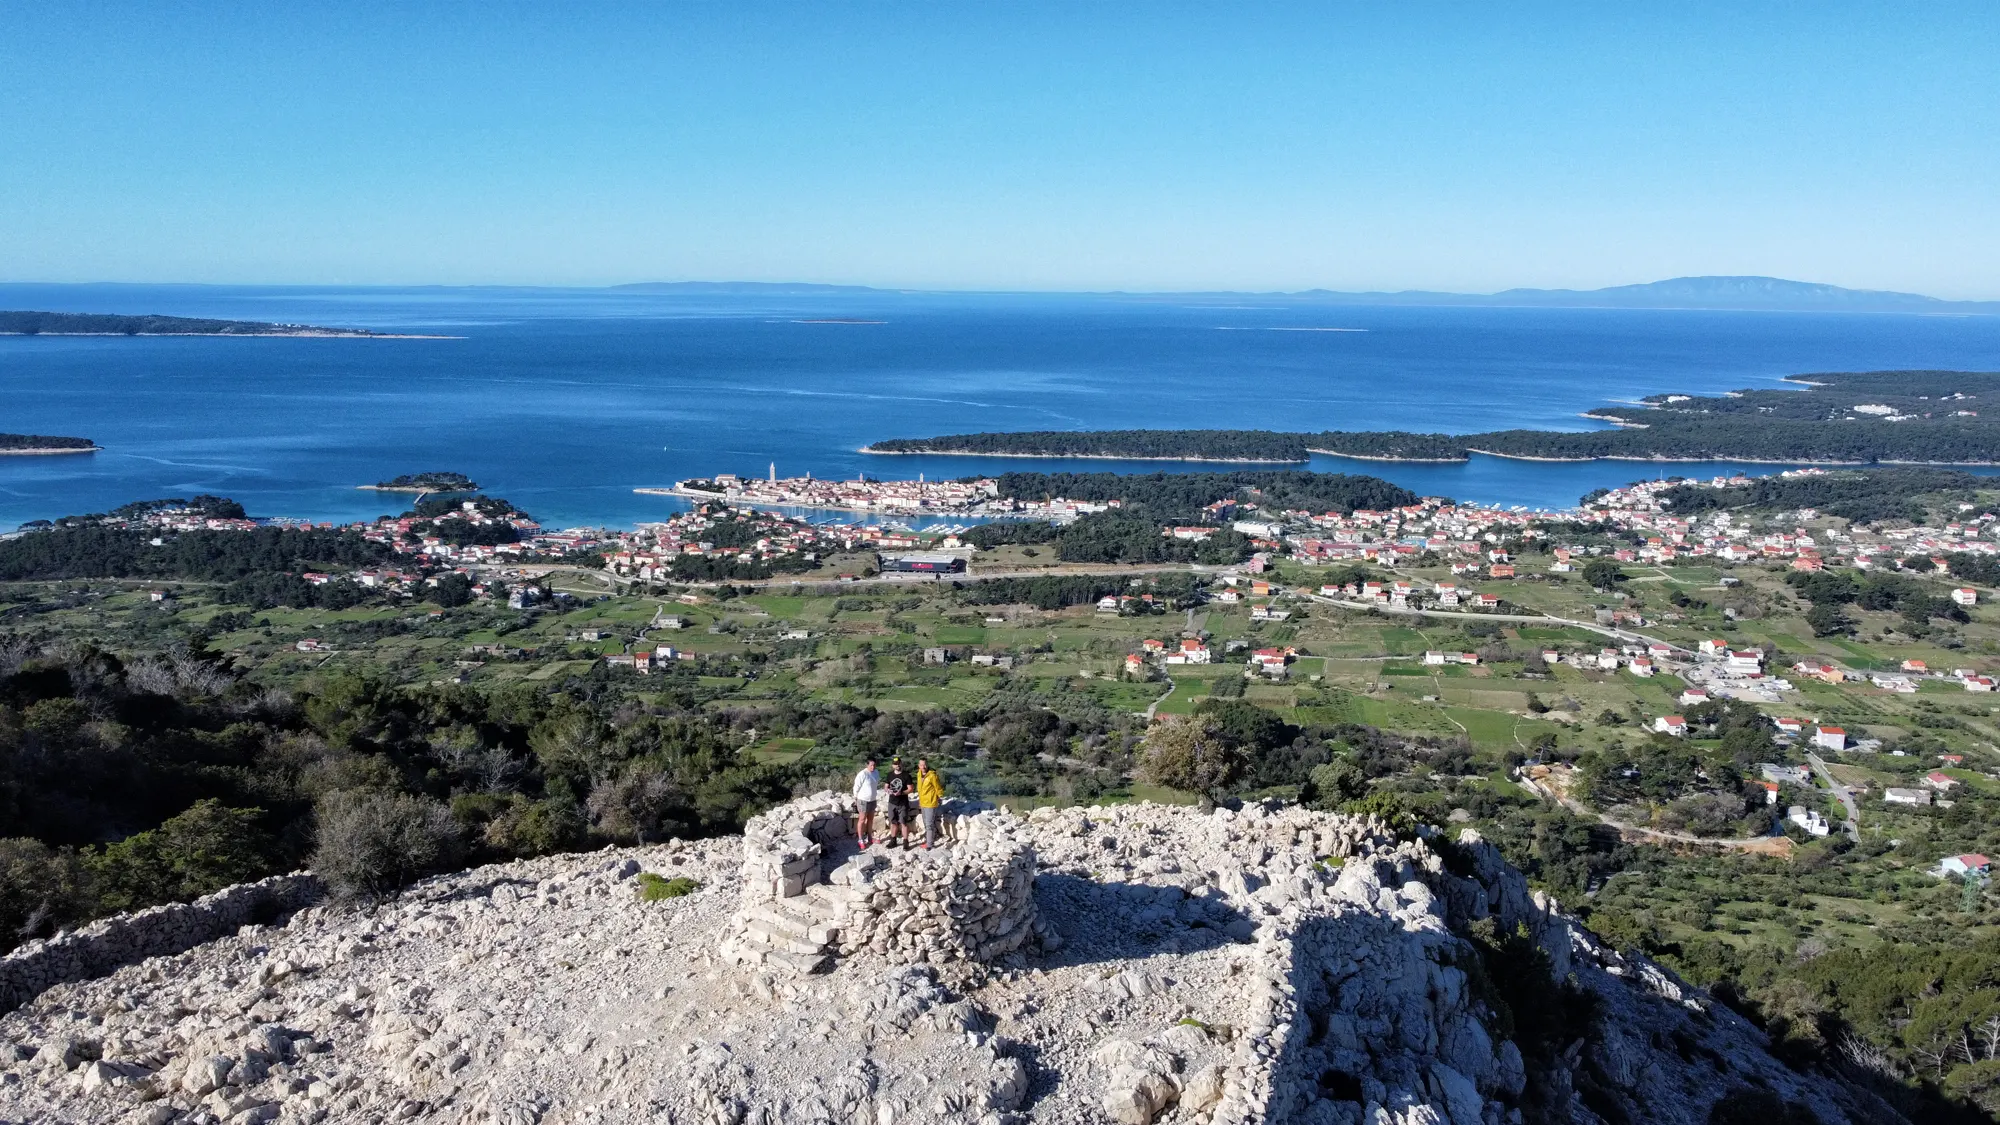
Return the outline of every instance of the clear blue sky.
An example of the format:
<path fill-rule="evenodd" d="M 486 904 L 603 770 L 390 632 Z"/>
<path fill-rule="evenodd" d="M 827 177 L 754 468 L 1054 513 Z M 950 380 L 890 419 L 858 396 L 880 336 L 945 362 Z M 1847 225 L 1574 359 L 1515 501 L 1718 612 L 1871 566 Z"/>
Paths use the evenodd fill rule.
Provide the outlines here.
<path fill-rule="evenodd" d="M 947 288 L 1489 288 L 1618 284 L 1692 273 L 1757 273 L 1958 297 L 2000 298 L 2000 6 L 1991 3 L 1214 5 L 874 3 L 788 4 L 37 4 L 0 4 L 0 280 L 582 284 L 691 279 L 801 280 Z"/>

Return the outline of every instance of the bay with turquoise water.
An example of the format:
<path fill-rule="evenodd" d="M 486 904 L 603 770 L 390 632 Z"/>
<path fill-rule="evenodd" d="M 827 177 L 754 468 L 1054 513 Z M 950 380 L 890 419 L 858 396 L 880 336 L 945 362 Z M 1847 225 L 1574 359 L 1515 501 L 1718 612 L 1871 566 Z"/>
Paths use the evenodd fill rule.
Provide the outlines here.
<path fill-rule="evenodd" d="M 91 456 L 0 457 L 0 530 L 41 518 L 106 510 L 131 500 L 210 493 L 236 497 L 256 515 L 347 521 L 401 508 L 403 499 L 355 488 L 409 471 L 460 470 L 553 526 L 626 526 L 679 511 L 681 503 L 632 490 L 711 473 L 897 477 L 958 476 L 1019 470 L 1198 471 L 1222 466 L 1140 462 L 861 455 L 873 439 L 996 430 L 1149 428 L 1398 429 L 1463 433 L 1515 427 L 1593 429 L 1580 411 L 1657 392 L 1712 393 L 1774 384 L 1787 373 L 1891 368 L 2000 369 L 2000 317 L 1316 305 L 1253 297 L 1089 296 L 864 293 L 677 293 L 547 289 L 62 286 L 0 285 L 0 308 L 209 316 L 440 334 L 455 339 L 0 337 L 0 431 L 89 436 L 105 447 Z M 1389 464 L 1319 457 L 1311 469 L 1377 474 L 1427 494 L 1528 507 L 1565 507 L 1589 490 L 1657 476 L 1777 471 L 1768 465 L 1545 464 L 1484 457 L 1456 465 Z"/>

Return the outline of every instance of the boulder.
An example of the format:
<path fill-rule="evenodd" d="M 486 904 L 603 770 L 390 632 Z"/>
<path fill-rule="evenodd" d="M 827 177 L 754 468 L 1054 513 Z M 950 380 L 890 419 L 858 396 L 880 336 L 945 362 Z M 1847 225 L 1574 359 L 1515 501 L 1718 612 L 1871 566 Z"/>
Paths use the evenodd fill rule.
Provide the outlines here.
<path fill-rule="evenodd" d="M 1177 1100 L 1179 1091 L 1167 1077 L 1131 1067 L 1119 1067 L 1110 1074 L 1099 1106 L 1107 1116 L 1120 1125 L 1150 1125 L 1156 1116 L 1172 1105 Z"/>

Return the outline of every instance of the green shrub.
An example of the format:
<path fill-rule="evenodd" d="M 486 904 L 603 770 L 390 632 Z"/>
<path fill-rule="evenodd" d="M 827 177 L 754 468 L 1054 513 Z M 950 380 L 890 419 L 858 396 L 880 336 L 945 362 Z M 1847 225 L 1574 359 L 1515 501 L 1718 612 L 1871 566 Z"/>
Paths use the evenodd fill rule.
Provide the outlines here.
<path fill-rule="evenodd" d="M 341 898 L 379 900 L 422 877 L 454 868 L 463 851 L 460 830 L 446 806 L 430 798 L 375 792 L 343 792 L 330 795 L 319 804 L 318 845 L 311 864 Z"/>
<path fill-rule="evenodd" d="M 643 872 L 638 877 L 638 894 L 642 902 L 652 902 L 681 897 L 692 893 L 700 887 L 699 882 L 687 877 L 666 878 L 651 872 Z"/>
<path fill-rule="evenodd" d="M 213 798 L 201 800 L 151 831 L 141 832 L 82 856 L 96 891 L 100 913 L 135 910 L 161 902 L 192 899 L 272 872 L 272 843 L 258 825 L 262 809 L 230 808 Z"/>

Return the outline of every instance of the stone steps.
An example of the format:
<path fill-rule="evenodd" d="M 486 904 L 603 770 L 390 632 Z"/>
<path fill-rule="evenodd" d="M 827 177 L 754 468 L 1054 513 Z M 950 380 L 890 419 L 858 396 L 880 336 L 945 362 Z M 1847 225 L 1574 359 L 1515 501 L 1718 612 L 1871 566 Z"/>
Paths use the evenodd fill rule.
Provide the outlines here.
<path fill-rule="evenodd" d="M 766 945 L 802 953 L 818 952 L 837 941 L 837 930 L 821 924 L 802 926 L 790 919 L 780 916 L 774 917 L 772 912 L 760 910 L 747 915 L 742 923 L 744 932 L 759 934 Z"/>
<path fill-rule="evenodd" d="M 739 964 L 772 965 L 798 973 L 819 972 L 831 964 L 833 946 L 837 945 L 840 931 L 834 921 L 838 906 L 829 895 L 811 893 L 820 887 L 813 885 L 804 894 L 752 903 L 737 915 L 737 933 L 724 945 L 724 956 Z"/>
<path fill-rule="evenodd" d="M 736 965 L 750 967 L 762 966 L 779 968 L 798 975 L 807 975 L 824 971 L 831 967 L 834 958 L 830 952 L 804 953 L 767 946 L 747 933 L 733 936 L 724 942 L 721 953 L 726 961 Z"/>

